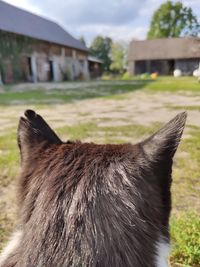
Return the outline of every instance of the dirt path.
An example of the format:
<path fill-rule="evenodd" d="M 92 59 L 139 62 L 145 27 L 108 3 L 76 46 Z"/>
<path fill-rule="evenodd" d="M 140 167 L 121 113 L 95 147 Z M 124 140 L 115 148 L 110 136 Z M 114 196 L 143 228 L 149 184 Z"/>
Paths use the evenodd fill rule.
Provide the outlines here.
<path fill-rule="evenodd" d="M 48 106 L 44 106 L 36 109 L 43 116 L 50 122 L 53 127 L 61 127 L 63 126 L 94 121 L 102 125 L 109 126 L 114 126 L 134 123 L 145 125 L 149 125 L 155 122 L 166 122 L 178 113 L 185 109 L 181 107 L 200 106 L 200 96 L 192 95 L 186 95 L 167 93 L 162 93 L 152 94 L 145 92 L 138 91 L 136 92 L 127 94 L 121 99 L 108 99 L 100 98 L 78 101 L 72 104 L 56 104 Z M 10 128 L 16 128 L 18 122 L 19 116 L 23 115 L 24 109 L 31 108 L 35 109 L 34 105 L 17 105 L 15 106 L 9 106 L 0 108 L 0 115 L 1 135 L 6 130 Z M 199 110 L 188 110 L 188 125 L 200 126 L 200 114 Z M 180 110 L 177 110 L 177 106 L 181 106 Z"/>

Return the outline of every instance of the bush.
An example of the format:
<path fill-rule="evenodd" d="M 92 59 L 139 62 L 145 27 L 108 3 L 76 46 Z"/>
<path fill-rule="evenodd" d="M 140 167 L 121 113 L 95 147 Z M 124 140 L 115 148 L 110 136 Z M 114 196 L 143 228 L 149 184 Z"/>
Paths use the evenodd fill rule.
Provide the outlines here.
<path fill-rule="evenodd" d="M 131 80 L 133 77 L 128 73 L 130 72 L 125 72 L 122 76 L 122 80 Z"/>
<path fill-rule="evenodd" d="M 110 75 L 112 74 L 104 73 L 103 74 L 101 77 L 101 79 L 107 81 L 107 80 L 111 80 L 114 78 Z"/>

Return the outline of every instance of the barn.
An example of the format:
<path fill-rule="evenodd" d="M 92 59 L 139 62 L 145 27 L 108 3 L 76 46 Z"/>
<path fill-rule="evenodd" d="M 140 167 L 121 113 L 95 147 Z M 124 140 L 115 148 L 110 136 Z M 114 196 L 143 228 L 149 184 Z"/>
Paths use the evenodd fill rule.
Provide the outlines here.
<path fill-rule="evenodd" d="M 0 78 L 5 83 L 11 83 L 21 81 L 37 82 L 70 80 L 79 79 L 89 79 L 88 60 L 87 60 L 89 51 L 86 46 L 76 39 L 58 24 L 50 20 L 26 11 L 1 1 L 0 2 Z"/>
<path fill-rule="evenodd" d="M 89 56 L 88 59 L 89 70 L 90 74 L 90 78 L 95 79 L 101 77 L 102 73 L 102 67 L 103 61 L 93 56 Z"/>
<path fill-rule="evenodd" d="M 134 40 L 129 44 L 128 61 L 128 67 L 130 75 L 135 75 L 145 73 L 150 73 L 157 72 L 162 75 L 171 75 L 175 69 L 180 69 L 184 75 L 191 75 L 196 68 L 197 70 L 200 60 L 200 38 L 170 38 L 166 39 L 165 38 L 161 39 L 146 40 L 142 41 Z"/>

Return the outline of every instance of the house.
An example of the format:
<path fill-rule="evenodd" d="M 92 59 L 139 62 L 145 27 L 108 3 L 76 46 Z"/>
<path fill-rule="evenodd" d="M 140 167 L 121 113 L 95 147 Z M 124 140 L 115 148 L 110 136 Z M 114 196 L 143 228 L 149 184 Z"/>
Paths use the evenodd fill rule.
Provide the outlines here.
<path fill-rule="evenodd" d="M 170 38 L 166 39 L 165 38 L 161 39 L 157 39 L 140 41 L 134 40 L 130 43 L 129 47 L 128 58 L 128 66 L 130 75 L 135 75 L 145 73 L 150 73 L 157 72 L 162 75 L 168 75 L 172 74 L 175 69 L 180 69 L 184 75 L 191 75 L 198 66 L 200 61 L 200 38 Z"/>
<path fill-rule="evenodd" d="M 55 22 L 31 13 L 1 1 L 0 2 L 0 75 L 3 82 L 8 83 L 19 81 L 39 82 L 48 81 L 56 81 L 80 79 L 89 79 L 88 60 L 87 61 L 89 51 L 86 46 L 76 39 Z"/>
<path fill-rule="evenodd" d="M 100 77 L 102 74 L 102 65 L 103 61 L 93 56 L 89 56 L 88 59 L 88 63 L 90 75 L 90 78 L 94 79 Z"/>

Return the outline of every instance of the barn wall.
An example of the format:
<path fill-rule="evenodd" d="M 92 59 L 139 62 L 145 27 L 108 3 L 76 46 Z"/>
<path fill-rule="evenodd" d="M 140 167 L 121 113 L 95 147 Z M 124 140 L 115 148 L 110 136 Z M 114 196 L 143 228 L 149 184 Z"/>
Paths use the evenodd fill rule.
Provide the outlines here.
<path fill-rule="evenodd" d="M 13 80 L 13 71 L 11 62 L 8 58 L 7 60 L 4 60 L 4 70 L 2 79 L 4 83 L 11 83 Z"/>
<path fill-rule="evenodd" d="M 131 66 L 133 66 L 132 73 L 130 74 L 134 75 L 134 74 L 136 75 L 144 73 L 152 73 L 156 72 L 160 74 L 161 75 L 165 75 L 172 74 L 171 65 L 171 61 L 163 60 L 150 60 L 144 61 L 140 60 L 142 61 L 135 61 L 135 63 L 130 65 Z"/>
<path fill-rule="evenodd" d="M 198 68 L 200 60 L 200 59 L 184 59 L 180 60 L 176 60 L 175 63 L 175 67 L 176 69 L 180 69 L 184 75 L 192 75 L 193 71 Z"/>
<path fill-rule="evenodd" d="M 74 49 L 62 47 L 57 45 L 42 43 L 34 46 L 34 56 L 36 59 L 37 81 L 52 81 L 50 80 L 56 81 L 80 79 L 88 79 L 89 76 L 87 62 L 87 53 L 82 52 Z M 52 71 L 53 69 L 53 73 L 51 73 Z"/>
<path fill-rule="evenodd" d="M 150 73 L 157 72 L 161 75 L 172 75 L 174 70 L 176 69 L 180 69 L 182 71 L 183 75 L 192 75 L 193 71 L 198 68 L 200 60 L 200 58 L 198 59 L 187 59 L 173 60 L 175 59 L 167 60 L 146 60 L 130 61 L 129 64 L 129 73 L 132 75 L 136 75 L 144 73 Z"/>
<path fill-rule="evenodd" d="M 64 47 L 50 43 L 44 42 L 35 41 L 31 46 L 29 53 L 25 52 L 21 53 L 20 58 L 19 67 L 18 69 L 21 75 L 20 81 L 37 82 L 54 81 L 58 81 L 80 79 L 89 79 L 89 73 L 87 59 L 87 53 L 75 49 Z M 3 74 L 3 81 L 6 83 L 12 83 L 16 81 L 13 74 L 14 68 L 9 60 L 6 60 L 5 65 L 5 70 Z"/>

